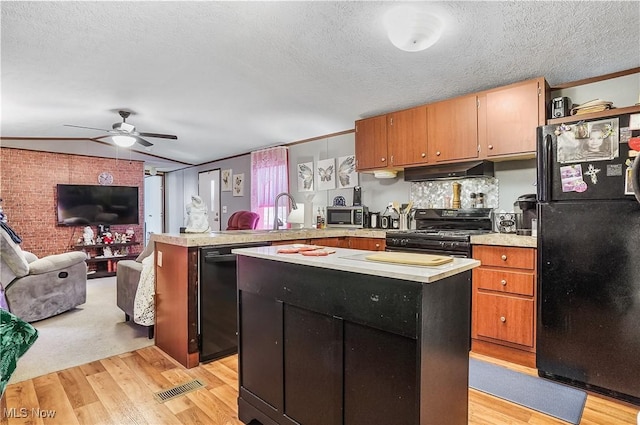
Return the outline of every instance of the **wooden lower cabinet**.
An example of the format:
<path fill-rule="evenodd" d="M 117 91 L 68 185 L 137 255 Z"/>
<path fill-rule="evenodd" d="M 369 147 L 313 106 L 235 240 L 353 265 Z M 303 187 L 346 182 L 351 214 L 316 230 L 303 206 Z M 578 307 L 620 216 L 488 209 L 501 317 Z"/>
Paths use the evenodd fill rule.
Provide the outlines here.
<path fill-rule="evenodd" d="M 316 238 L 311 240 L 311 244 L 329 247 L 345 248 L 349 248 L 349 238 L 345 237 L 331 237 L 327 238 Z"/>
<path fill-rule="evenodd" d="M 384 238 L 358 237 L 329 237 L 327 238 L 320 238 L 272 241 L 271 245 L 310 244 L 329 247 L 347 248 L 356 249 L 376 251 L 384 251 L 386 244 Z"/>
<path fill-rule="evenodd" d="M 273 241 L 272 240 L 271 245 L 283 245 L 302 244 L 310 244 L 312 240 L 310 239 L 297 239 L 295 240 L 279 240 Z"/>
<path fill-rule="evenodd" d="M 385 251 L 386 243 L 385 239 L 379 238 L 349 237 L 349 248 L 354 249 L 368 250 L 375 251 Z"/>
<path fill-rule="evenodd" d="M 535 367 L 536 287 L 536 249 L 528 248 L 478 245 L 473 247 L 473 258 L 480 260 L 483 265 L 473 270 L 472 293 L 472 350 L 481 353 L 531 367 Z"/>

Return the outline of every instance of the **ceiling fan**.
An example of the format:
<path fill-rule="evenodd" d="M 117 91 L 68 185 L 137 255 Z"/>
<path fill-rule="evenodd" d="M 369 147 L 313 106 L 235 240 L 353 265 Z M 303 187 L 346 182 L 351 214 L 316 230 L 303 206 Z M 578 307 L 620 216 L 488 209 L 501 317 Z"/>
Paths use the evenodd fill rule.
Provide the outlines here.
<path fill-rule="evenodd" d="M 64 126 L 104 131 L 111 134 L 108 136 L 100 136 L 103 137 L 111 137 L 116 144 L 120 146 L 127 147 L 132 146 L 135 142 L 145 147 L 149 147 L 154 144 L 144 139 L 143 137 L 149 137 L 178 140 L 176 135 L 142 132 L 137 132 L 135 126 L 126 122 L 126 120 L 133 112 L 119 109 L 118 113 L 122 118 L 122 122 L 113 123 L 112 130 L 65 124 Z"/>

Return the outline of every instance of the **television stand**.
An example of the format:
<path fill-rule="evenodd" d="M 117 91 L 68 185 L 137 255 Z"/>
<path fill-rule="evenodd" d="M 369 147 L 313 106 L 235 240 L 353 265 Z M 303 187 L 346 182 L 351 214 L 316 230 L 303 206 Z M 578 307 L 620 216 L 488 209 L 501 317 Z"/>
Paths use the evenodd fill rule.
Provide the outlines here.
<path fill-rule="evenodd" d="M 116 276 L 117 267 L 117 263 L 122 260 L 138 258 L 139 253 L 131 253 L 120 255 L 104 256 L 104 248 L 108 247 L 114 250 L 120 250 L 125 247 L 140 245 L 140 242 L 127 242 L 125 243 L 99 244 L 88 245 L 84 244 L 77 244 L 72 247 L 77 250 L 83 250 L 87 252 L 88 257 L 86 261 L 89 268 L 88 269 L 87 279 L 91 279 L 112 276 Z"/>

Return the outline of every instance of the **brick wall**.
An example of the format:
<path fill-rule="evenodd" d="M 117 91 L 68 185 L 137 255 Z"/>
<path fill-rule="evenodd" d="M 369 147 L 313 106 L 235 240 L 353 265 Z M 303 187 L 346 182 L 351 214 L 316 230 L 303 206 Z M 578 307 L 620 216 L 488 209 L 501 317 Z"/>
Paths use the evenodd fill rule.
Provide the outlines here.
<path fill-rule="evenodd" d="M 72 246 L 83 233 L 83 227 L 57 226 L 56 199 L 56 184 L 98 184 L 98 174 L 106 171 L 114 176 L 113 186 L 139 186 L 139 225 L 125 226 L 126 225 L 111 226 L 111 231 L 122 233 L 129 227 L 134 227 L 137 242 L 143 240 L 144 207 L 144 162 L 137 161 L 43 152 L 9 148 L 0 148 L 0 196 L 4 212 L 7 216 L 9 224 L 23 240 L 21 247 L 41 257 L 70 251 Z M 132 247 L 132 252 L 140 252 L 142 245 Z M 97 236 L 97 228 L 93 226 L 94 232 Z"/>

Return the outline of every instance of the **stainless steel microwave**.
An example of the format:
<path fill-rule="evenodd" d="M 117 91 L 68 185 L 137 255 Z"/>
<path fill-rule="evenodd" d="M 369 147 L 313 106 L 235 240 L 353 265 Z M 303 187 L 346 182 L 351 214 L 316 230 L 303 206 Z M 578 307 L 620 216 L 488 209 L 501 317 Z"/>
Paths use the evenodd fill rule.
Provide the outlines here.
<path fill-rule="evenodd" d="M 361 228 L 368 226 L 368 208 L 365 206 L 328 206 L 326 209 L 326 223 L 327 227 L 338 227 Z"/>

